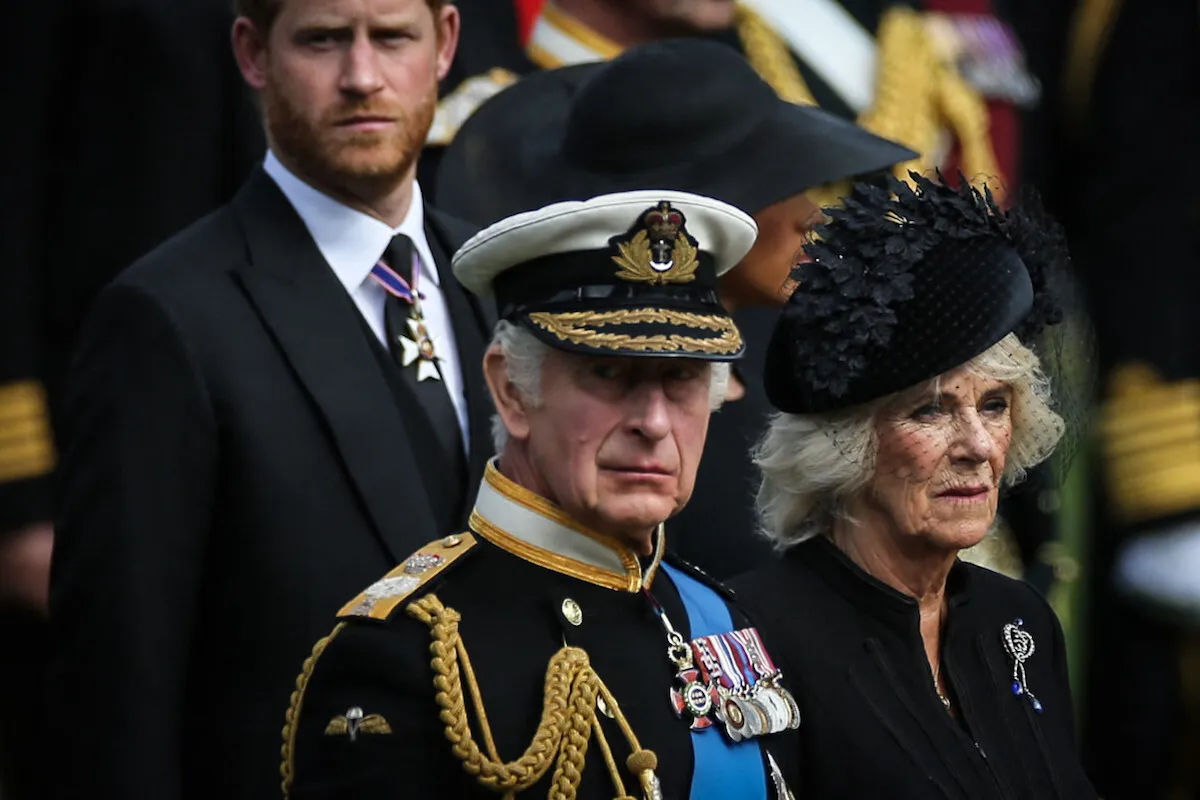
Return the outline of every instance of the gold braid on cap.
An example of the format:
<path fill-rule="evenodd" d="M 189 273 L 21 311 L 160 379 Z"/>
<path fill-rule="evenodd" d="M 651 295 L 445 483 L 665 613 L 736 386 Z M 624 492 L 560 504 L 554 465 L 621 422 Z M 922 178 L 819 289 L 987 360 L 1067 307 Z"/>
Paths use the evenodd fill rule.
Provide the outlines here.
<path fill-rule="evenodd" d="M 532 323 L 563 341 L 596 348 L 642 352 L 685 352 L 714 355 L 726 355 L 738 352 L 743 343 L 735 323 L 729 317 L 671 310 L 672 309 L 622 309 L 611 311 L 531 312 L 528 316 Z M 674 334 L 635 335 L 597 330 L 605 326 L 638 324 L 642 323 L 666 323 L 715 332 L 717 336 L 703 337 Z"/>
<path fill-rule="evenodd" d="M 538 782 L 555 762 L 548 800 L 574 800 L 582 778 L 588 746 L 594 733 L 619 800 L 633 800 L 626 791 L 610 747 L 596 716 L 598 698 L 603 700 L 633 752 L 625 763 L 648 797 L 657 786 L 655 753 L 643 750 L 611 692 L 592 668 L 586 651 L 566 645 L 552 656 L 546 670 L 542 716 L 531 743 L 517 760 L 504 763 L 498 755 L 476 678 L 459 631 L 460 613 L 446 606 L 432 593 L 407 605 L 406 613 L 429 627 L 432 639 L 430 648 L 436 700 L 454 755 L 462 761 L 464 770 L 485 787 L 508 799 Z M 464 677 L 487 753 L 481 751 L 470 730 L 463 694 Z"/>

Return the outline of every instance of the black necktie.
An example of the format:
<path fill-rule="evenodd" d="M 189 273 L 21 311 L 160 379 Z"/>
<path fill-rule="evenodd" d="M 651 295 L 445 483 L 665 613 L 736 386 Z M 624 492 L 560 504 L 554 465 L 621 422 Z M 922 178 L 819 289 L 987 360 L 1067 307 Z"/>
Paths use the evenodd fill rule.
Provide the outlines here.
<path fill-rule="evenodd" d="M 420 310 L 420 299 L 416 292 L 419 286 L 414 284 L 414 250 L 412 240 L 404 234 L 397 234 L 390 242 L 382 257 L 383 263 L 404 280 L 408 287 L 413 287 L 414 301 L 410 303 L 388 290 L 385 302 L 385 324 L 389 350 L 398 367 L 406 385 L 415 395 L 426 412 L 447 457 L 457 473 L 452 479 L 456 484 L 465 481 L 466 464 L 458 418 L 444 381 L 430 377 L 419 381 L 422 360 L 429 361 L 427 354 L 432 353 L 432 344 L 420 340 L 425 337 L 424 323 Z M 432 365 L 426 363 L 425 370 L 435 367 L 439 372 L 446 366 L 434 360 Z M 420 353 L 414 361 L 411 357 L 415 345 Z"/>

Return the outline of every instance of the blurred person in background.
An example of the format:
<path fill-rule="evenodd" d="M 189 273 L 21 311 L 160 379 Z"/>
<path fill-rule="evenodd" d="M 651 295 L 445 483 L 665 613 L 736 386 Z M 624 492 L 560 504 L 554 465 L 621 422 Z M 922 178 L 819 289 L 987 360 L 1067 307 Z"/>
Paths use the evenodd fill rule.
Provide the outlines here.
<path fill-rule="evenodd" d="M 55 762 L 43 689 L 48 647 L 45 613 L 54 532 L 52 494 L 57 437 L 62 425 L 62 383 L 76 334 L 95 295 L 125 266 L 176 230 L 229 199 L 264 150 L 260 125 L 226 44 L 232 13 L 228 0 L 126 0 L 120 4 L 90 0 L 18 0 L 6 6 L 7 22 L 22 34 L 0 57 L 0 93 L 21 120 L 0 130 L 3 185 L 13 201 L 0 218 L 0 436 L 0 650 L 0 781 L 9 800 L 43 797 Z"/>
<path fill-rule="evenodd" d="M 1177 784 L 1184 763 L 1193 769 L 1191 796 L 1200 798 L 1200 775 L 1194 774 L 1195 743 L 1180 745 L 1190 699 L 1192 736 L 1200 729 L 1200 695 L 1182 695 L 1181 643 L 1195 643 L 1200 624 L 1200 314 L 1200 207 L 1195 188 L 1200 181 L 1200 12 L 1196 2 L 1115 3 L 1084 0 L 1072 4 L 1074 13 L 1063 88 L 1062 170 L 1053 202 L 1065 221 L 1089 293 L 1100 345 L 1102 403 L 1097 420 L 1095 538 L 1088 627 L 1090 639 L 1085 742 L 1101 795 L 1118 800 L 1157 800 Z"/>

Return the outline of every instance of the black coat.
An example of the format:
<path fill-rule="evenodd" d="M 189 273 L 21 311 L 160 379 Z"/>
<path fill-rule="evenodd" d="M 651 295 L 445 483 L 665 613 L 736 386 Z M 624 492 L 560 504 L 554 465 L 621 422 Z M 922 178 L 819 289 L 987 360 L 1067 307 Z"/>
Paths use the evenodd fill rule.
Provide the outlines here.
<path fill-rule="evenodd" d="M 1058 619 L 1044 600 L 1026 585 L 961 561 L 950 572 L 947 587 L 949 608 L 942 639 L 942 676 L 949 679 L 957 720 L 948 715 L 936 693 L 920 635 L 917 603 L 863 572 L 823 536 L 794 547 L 781 561 L 731 581 L 739 601 L 755 616 L 796 693 L 801 710 L 799 777 L 794 778 L 797 797 L 827 800 L 886 797 L 892 800 L 1077 800 L 1096 797 L 1076 753 L 1064 641 Z M 1038 714 L 1027 696 L 1013 695 L 1013 666 L 1002 643 L 1003 626 L 1020 618 L 1036 647 L 1026 665 L 1028 686 L 1044 708 Z"/>
<path fill-rule="evenodd" d="M 293 209 L 271 179 L 258 170 L 232 201 L 139 261 L 101 294 L 85 327 L 70 382 L 51 606 L 58 660 L 53 675 L 60 770 L 66 797 L 263 798 L 277 790 L 278 733 L 297 665 L 346 598 L 449 525 L 434 520 L 445 474 L 428 469 L 437 442 L 414 397 L 389 385 L 386 356 Z M 484 314 L 463 294 L 468 313 L 453 316 L 470 411 L 472 482 L 458 493 L 476 485 L 490 450 L 488 400 L 479 367 L 488 329 Z M 470 230 L 427 208 L 427 232 L 448 297 L 461 290 L 451 276 L 448 257 Z"/>

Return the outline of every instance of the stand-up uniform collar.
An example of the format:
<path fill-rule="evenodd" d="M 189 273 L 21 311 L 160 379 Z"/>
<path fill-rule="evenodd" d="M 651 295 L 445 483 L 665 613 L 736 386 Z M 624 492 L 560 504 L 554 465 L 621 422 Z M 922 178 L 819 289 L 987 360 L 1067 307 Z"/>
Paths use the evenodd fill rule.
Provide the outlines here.
<path fill-rule="evenodd" d="M 501 475 L 494 458 L 487 467 L 469 523 L 471 530 L 498 547 L 536 565 L 600 586 L 619 591 L 636 592 L 651 585 L 664 552 L 664 535 L 658 535 L 653 558 L 645 569 L 635 553 L 617 540 L 588 529 L 550 501 Z"/>
<path fill-rule="evenodd" d="M 794 547 L 786 557 L 805 565 L 836 591 L 860 609 L 884 621 L 908 620 L 920 612 L 916 599 L 895 589 L 866 572 L 844 553 L 827 536 L 819 535 Z M 970 572 L 961 561 L 956 561 L 947 578 L 946 596 L 949 606 L 955 607 L 969 601 Z"/>

